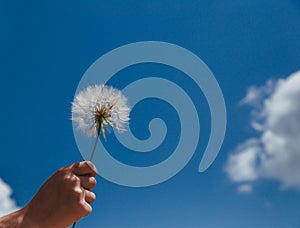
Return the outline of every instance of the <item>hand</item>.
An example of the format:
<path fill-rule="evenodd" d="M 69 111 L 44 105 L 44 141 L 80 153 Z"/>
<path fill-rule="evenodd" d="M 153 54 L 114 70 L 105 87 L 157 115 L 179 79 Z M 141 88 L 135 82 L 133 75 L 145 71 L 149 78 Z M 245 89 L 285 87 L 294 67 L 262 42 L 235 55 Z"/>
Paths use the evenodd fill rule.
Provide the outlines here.
<path fill-rule="evenodd" d="M 0 227 L 8 227 L 41 228 L 39 227 L 48 228 L 66 228 L 74 222 L 78 220 L 82 217 L 90 214 L 92 210 L 91 203 L 96 199 L 95 194 L 91 190 L 96 184 L 96 180 L 95 178 L 97 171 L 94 165 L 90 162 L 84 161 L 60 169 L 45 182 L 27 206 L 20 210 L 10 215 L 0 218 Z"/>

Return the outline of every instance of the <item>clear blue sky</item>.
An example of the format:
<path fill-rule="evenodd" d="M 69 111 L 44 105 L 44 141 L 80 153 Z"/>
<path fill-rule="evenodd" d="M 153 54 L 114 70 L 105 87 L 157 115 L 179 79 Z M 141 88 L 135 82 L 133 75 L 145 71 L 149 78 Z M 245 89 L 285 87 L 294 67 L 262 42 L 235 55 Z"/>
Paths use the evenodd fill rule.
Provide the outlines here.
<path fill-rule="evenodd" d="M 193 1 L 166 0 L 154 1 L 75 1 L 5 1 L 0 2 L 0 23 L 1 109 L 0 118 L 1 124 L 0 139 L 1 147 L 0 176 L 14 191 L 13 197 L 19 206 L 24 206 L 31 198 L 45 180 L 58 168 L 81 160 L 74 138 L 70 118 L 70 105 L 81 77 L 90 65 L 103 54 L 122 45 L 138 41 L 153 40 L 169 42 L 185 47 L 200 57 L 212 70 L 222 89 L 227 106 L 228 122 L 225 140 L 220 153 L 213 165 L 204 174 L 197 171 L 209 132 L 202 128 L 202 143 L 189 163 L 180 173 L 165 183 L 147 188 L 130 188 L 117 185 L 97 176 L 98 184 L 95 189 L 97 197 L 92 214 L 78 223 L 78 227 L 196 227 L 252 228 L 257 227 L 300 228 L 300 193 L 296 190 L 279 190 L 279 183 L 271 180 L 259 180 L 251 194 L 242 194 L 237 192 L 235 184 L 231 182 L 224 170 L 229 155 L 239 143 L 256 134 L 249 126 L 249 110 L 238 105 L 250 85 L 262 85 L 270 78 L 286 77 L 300 69 L 300 2 L 296 0 L 265 0 L 227 1 L 215 0 Z M 203 126 L 207 126 L 209 112 L 206 103 L 202 101 L 204 111 L 200 114 L 204 121 Z M 165 158 L 166 154 L 146 158 L 150 164 Z M 144 68 L 129 70 L 130 74 L 141 73 Z M 114 152 L 121 160 L 133 158 Z M 119 85 L 116 79 L 114 84 Z"/>

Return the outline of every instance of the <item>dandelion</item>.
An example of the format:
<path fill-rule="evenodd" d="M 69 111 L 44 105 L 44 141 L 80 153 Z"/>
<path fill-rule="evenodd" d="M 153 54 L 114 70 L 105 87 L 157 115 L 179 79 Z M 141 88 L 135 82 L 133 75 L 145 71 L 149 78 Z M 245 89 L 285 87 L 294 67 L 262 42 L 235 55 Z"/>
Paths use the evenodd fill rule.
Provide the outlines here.
<path fill-rule="evenodd" d="M 96 139 L 93 150 L 91 154 L 90 160 L 92 160 L 97 144 L 99 138 L 101 133 L 106 141 L 105 127 L 111 127 L 116 129 L 120 132 L 125 131 L 129 120 L 129 115 L 130 109 L 127 104 L 127 100 L 125 96 L 121 92 L 121 91 L 114 88 L 103 85 L 92 85 L 94 86 L 89 86 L 85 89 L 79 92 L 75 98 L 72 104 L 72 119 L 77 125 L 77 129 L 81 131 L 88 136 L 96 137 Z"/>
<path fill-rule="evenodd" d="M 96 137 L 95 143 L 89 160 L 92 161 L 97 145 L 101 132 L 105 141 L 106 139 L 105 127 L 111 127 L 116 129 L 120 132 L 126 130 L 126 126 L 129 120 L 129 115 L 130 109 L 127 104 L 127 100 L 125 96 L 118 90 L 114 88 L 103 85 L 93 85 L 95 86 L 90 86 L 83 90 L 78 93 L 74 100 L 72 104 L 72 119 L 77 125 L 77 129 L 81 131 L 88 136 Z M 76 223 L 77 222 L 73 223 L 73 228 L 75 227 Z"/>

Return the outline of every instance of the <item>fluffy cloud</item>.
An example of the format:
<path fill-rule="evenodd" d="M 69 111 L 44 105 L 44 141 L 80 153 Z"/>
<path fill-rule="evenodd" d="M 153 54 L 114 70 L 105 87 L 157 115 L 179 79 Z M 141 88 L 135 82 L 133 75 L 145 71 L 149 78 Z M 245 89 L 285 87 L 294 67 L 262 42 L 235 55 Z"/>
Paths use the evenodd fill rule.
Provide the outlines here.
<path fill-rule="evenodd" d="M 296 72 L 285 79 L 271 80 L 261 87 L 250 87 L 246 96 L 240 103 L 252 106 L 251 119 L 251 125 L 260 135 L 256 138 L 252 138 L 239 145 L 236 149 L 229 157 L 226 166 L 226 171 L 231 180 L 240 184 L 239 191 L 244 192 L 251 191 L 253 187 L 249 187 L 252 182 L 259 179 L 270 179 L 277 180 L 280 184 L 282 189 L 292 188 L 300 191 L 300 72 Z"/>
<path fill-rule="evenodd" d="M 14 200 L 11 197 L 12 191 L 11 187 L 7 184 L 0 178 L 0 216 L 7 214 L 16 210 L 19 209 L 16 204 Z"/>

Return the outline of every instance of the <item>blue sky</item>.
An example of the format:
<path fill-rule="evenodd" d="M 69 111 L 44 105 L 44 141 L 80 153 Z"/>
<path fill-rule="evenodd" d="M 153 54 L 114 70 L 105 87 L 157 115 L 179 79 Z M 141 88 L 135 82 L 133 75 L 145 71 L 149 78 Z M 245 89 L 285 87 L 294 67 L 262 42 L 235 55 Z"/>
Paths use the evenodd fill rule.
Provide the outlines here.
<path fill-rule="evenodd" d="M 296 184 L 283 189 L 286 176 L 280 176 L 269 170 L 254 173 L 252 180 L 247 174 L 236 177 L 227 169 L 230 155 L 243 154 L 243 148 L 236 149 L 252 137 L 261 145 L 260 136 L 269 129 L 255 130 L 251 127 L 251 121 L 262 121 L 254 114 L 263 112 L 263 107 L 254 105 L 255 101 L 260 103 L 281 89 L 273 86 L 271 95 L 267 91 L 266 81 L 273 79 L 275 85 L 279 78 L 286 78 L 300 69 L 300 2 L 295 0 L 281 1 L 254 0 L 242 1 L 177 1 L 170 1 L 74 1 L 12 1 L 0 3 L 1 45 L 0 59 L 1 63 L 1 138 L 0 178 L 8 184 L 13 191 L 12 197 L 20 207 L 26 205 L 42 183 L 58 168 L 82 160 L 74 139 L 70 117 L 71 103 L 82 75 L 95 60 L 112 49 L 132 42 L 152 40 L 174 43 L 190 50 L 202 59 L 215 75 L 223 92 L 227 108 L 227 130 L 223 146 L 217 159 L 205 173 L 196 172 L 209 136 L 209 110 L 203 96 L 199 95 L 200 116 L 202 125 L 200 145 L 188 165 L 173 178 L 159 185 L 146 188 L 131 188 L 117 185 L 97 176 L 98 184 L 95 189 L 97 197 L 92 214 L 78 223 L 78 227 L 249 227 L 280 227 L 295 228 L 300 227 L 300 194 L 297 180 L 299 176 L 295 175 Z M 114 155 L 123 161 L 132 164 L 152 164 L 166 158 L 166 153 L 155 154 L 144 159 L 113 150 Z M 127 69 L 123 74 L 132 75 L 152 72 L 177 73 L 149 64 Z M 246 99 L 246 105 L 241 105 L 241 100 L 249 95 L 249 88 L 256 88 L 256 99 Z M 147 137 L 144 127 L 136 130 L 139 137 Z M 111 83 L 117 87 L 123 86 L 117 76 Z M 248 185 L 246 192 L 238 191 L 239 183 Z M 138 117 L 146 113 L 138 108 L 134 114 Z M 168 142 L 170 148 L 176 139 L 176 126 L 174 126 L 175 138 Z M 233 172 L 244 172 L 238 166 Z M 149 104 L 148 113 L 156 106 Z M 154 114 L 165 107 L 162 103 Z M 173 76 L 180 80 L 180 74 Z M 245 168 L 250 164 L 245 161 Z M 266 170 L 262 164 L 261 170 Z"/>

